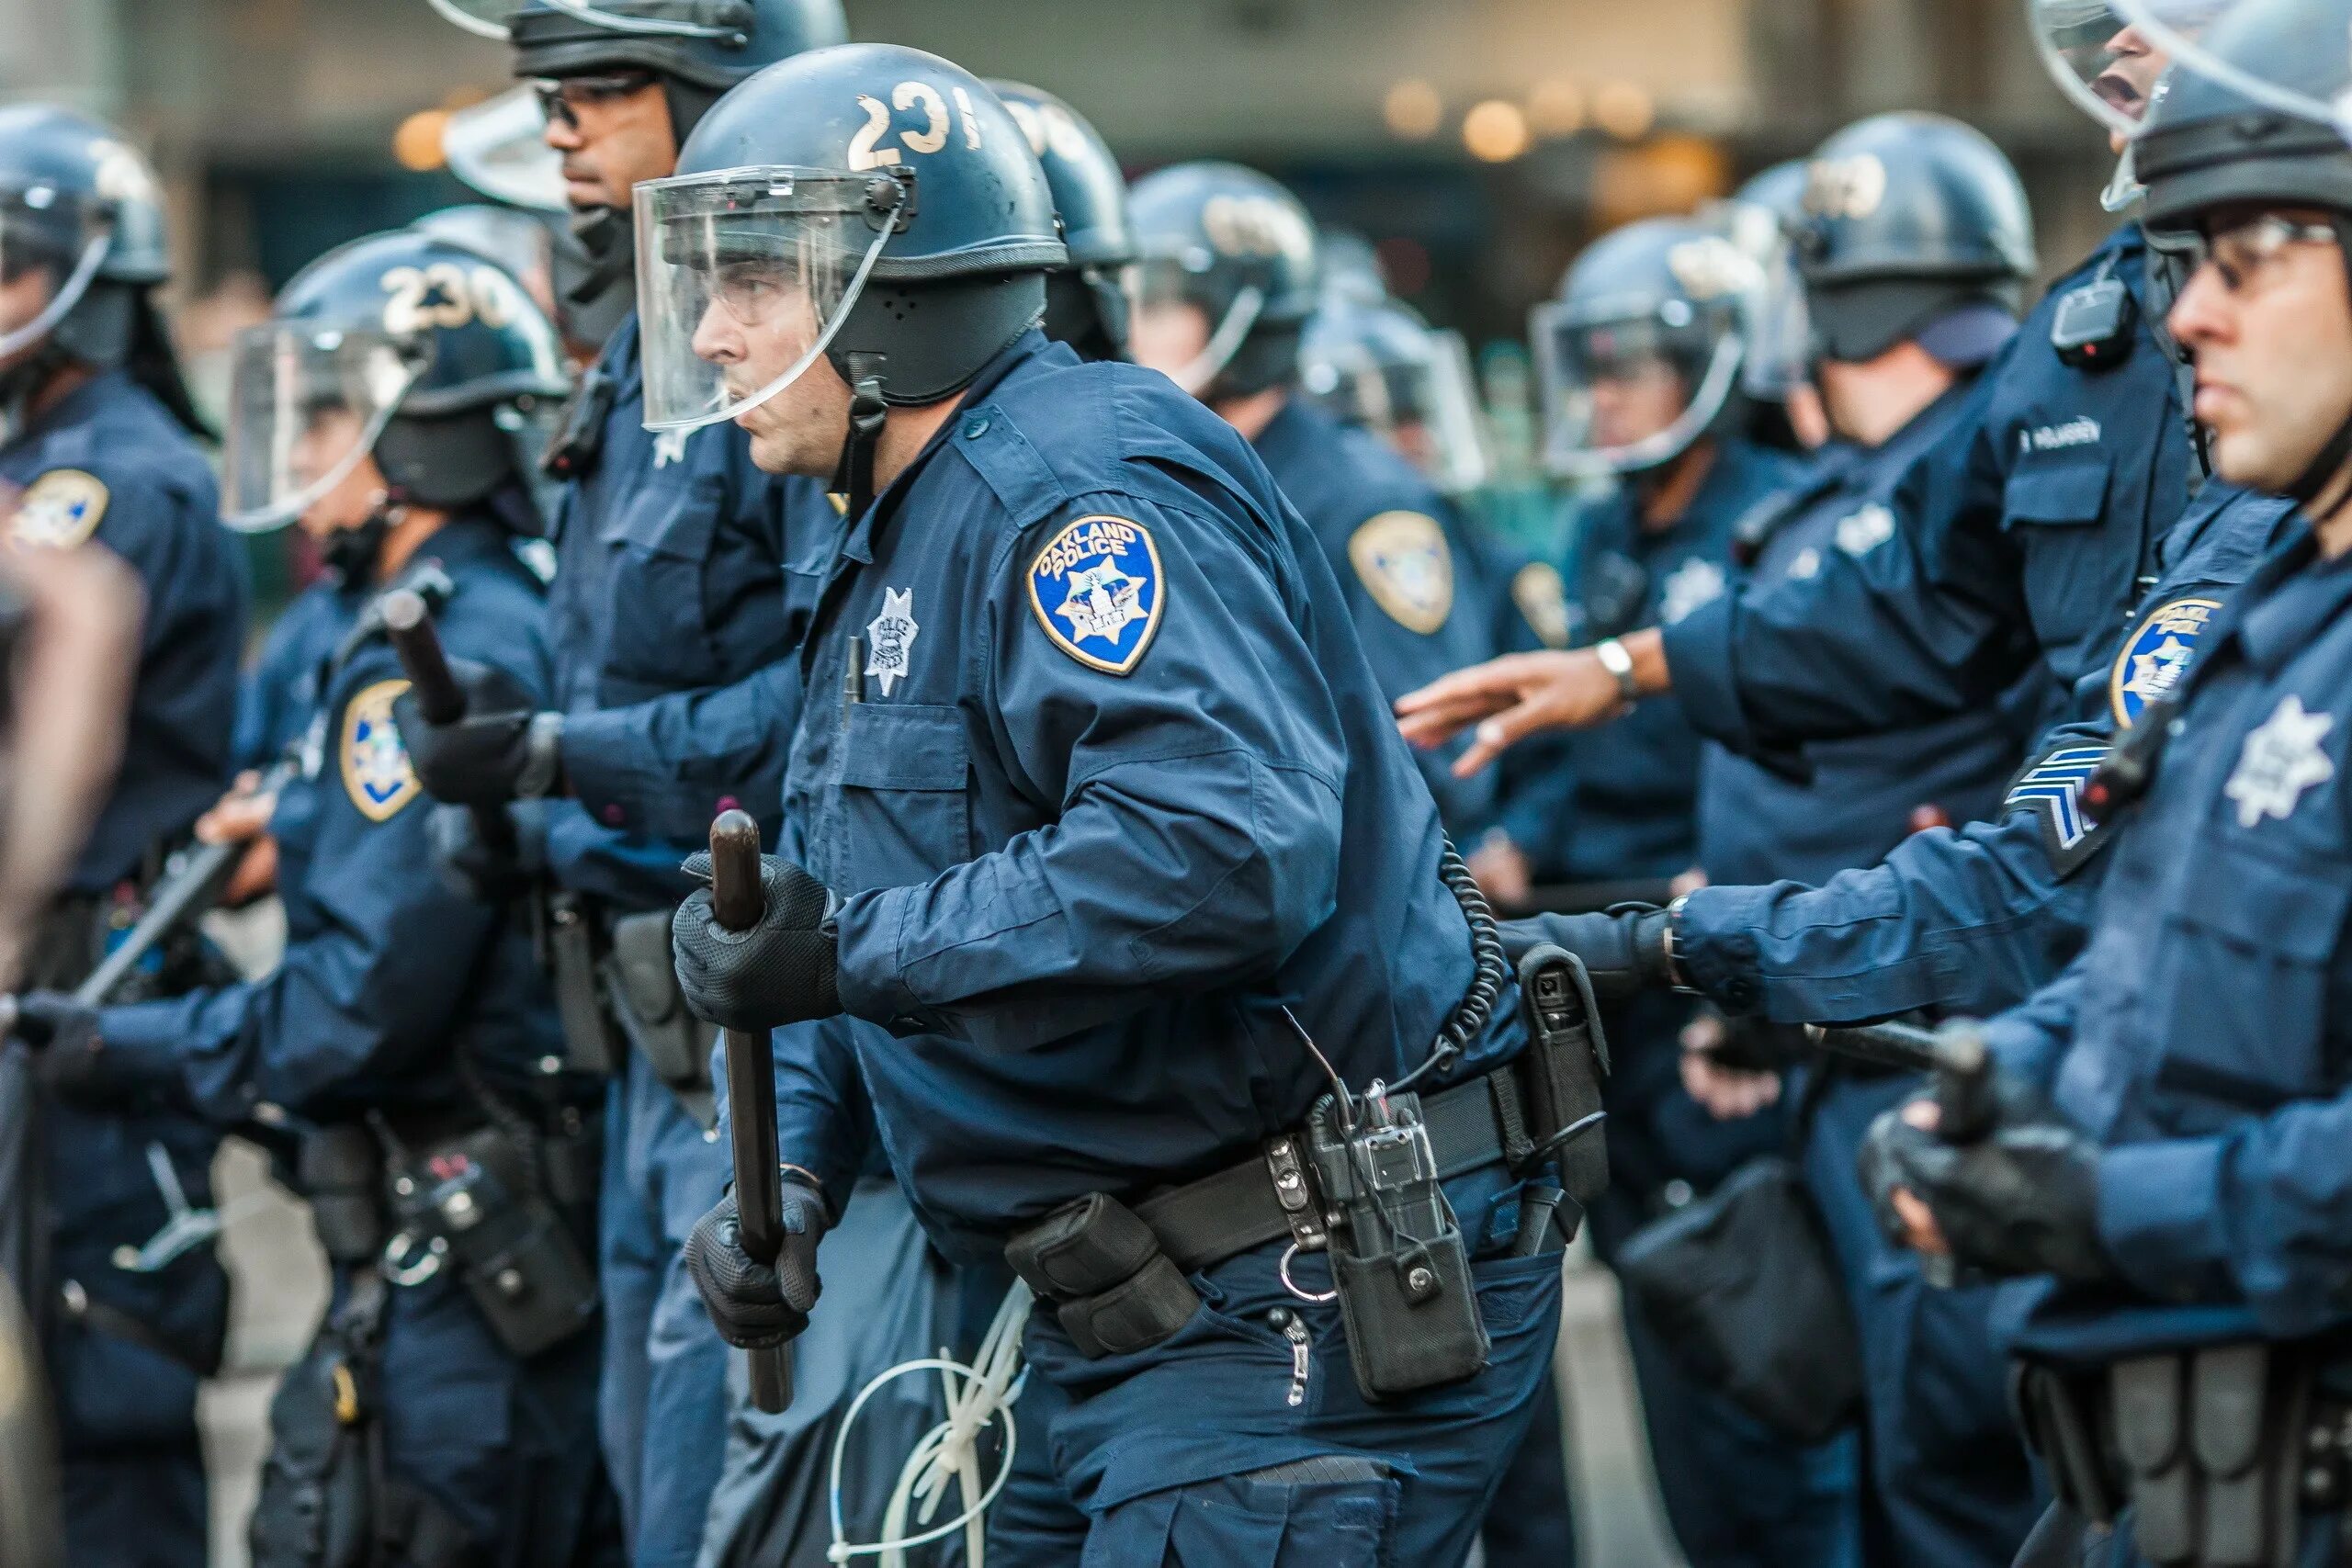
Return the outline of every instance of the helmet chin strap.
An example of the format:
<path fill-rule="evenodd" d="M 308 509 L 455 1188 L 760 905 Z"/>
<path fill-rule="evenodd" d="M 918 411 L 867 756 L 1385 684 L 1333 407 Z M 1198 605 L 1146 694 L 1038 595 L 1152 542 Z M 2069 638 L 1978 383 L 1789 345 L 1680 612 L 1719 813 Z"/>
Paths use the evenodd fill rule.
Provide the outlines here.
<path fill-rule="evenodd" d="M 394 501 L 389 491 L 379 491 L 373 499 L 368 517 L 356 525 L 333 532 L 321 547 L 322 562 L 348 588 L 370 582 L 375 577 L 385 543 L 392 527 L 404 517 L 406 504 Z"/>
<path fill-rule="evenodd" d="M 888 356 L 871 352 L 851 350 L 842 355 L 853 390 L 845 443 L 832 488 L 848 498 L 847 515 L 854 520 L 873 502 L 876 447 L 887 422 L 888 406 L 883 390 Z"/>
<path fill-rule="evenodd" d="M 2352 461 L 2352 409 L 2348 409 L 2334 433 L 2285 492 L 2316 523 L 2324 512 L 2332 512 L 2352 497 L 2352 481 L 2347 481 L 2346 468 Z M 2352 214 L 2335 214 L 2331 219 L 2346 274 L 2347 286 L 2352 286 Z M 2324 497 L 2328 502 L 2324 510 L 2319 504 Z"/>
<path fill-rule="evenodd" d="M 571 230 L 589 260 L 587 268 L 566 290 L 566 299 L 574 306 L 591 306 L 616 287 L 634 286 L 634 227 L 628 213 L 611 207 L 597 207 L 574 213 Z"/>

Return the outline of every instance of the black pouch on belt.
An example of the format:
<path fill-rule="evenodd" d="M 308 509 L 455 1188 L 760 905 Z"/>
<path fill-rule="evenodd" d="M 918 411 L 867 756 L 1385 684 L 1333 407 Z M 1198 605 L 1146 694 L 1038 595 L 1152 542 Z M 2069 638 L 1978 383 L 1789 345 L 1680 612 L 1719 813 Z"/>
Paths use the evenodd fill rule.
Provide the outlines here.
<path fill-rule="evenodd" d="M 623 1030 L 628 1040 L 706 1131 L 717 1124 L 708 1065 L 716 1033 L 689 1012 L 676 978 L 672 946 L 672 911 L 657 909 L 614 920 L 605 969 Z"/>
<path fill-rule="evenodd" d="M 1521 1005 L 1530 1031 L 1530 1045 L 1519 1063 L 1529 1134 L 1537 1146 L 1602 1111 L 1600 1082 L 1610 1072 L 1609 1056 L 1589 978 L 1580 958 L 1556 946 L 1545 943 L 1525 953 L 1519 967 Z M 1560 1144 L 1546 1158 L 1556 1159 L 1565 1190 L 1578 1205 L 1589 1206 L 1607 1189 L 1609 1178 L 1605 1136 L 1597 1125 Z"/>
<path fill-rule="evenodd" d="M 328 1259 L 344 1265 L 373 1262 L 384 1246 L 386 1232 L 381 1206 L 382 1153 L 375 1136 L 364 1125 L 345 1123 L 322 1127 L 302 1136 L 297 1155 L 297 1181 L 311 1208 L 314 1228 Z"/>
<path fill-rule="evenodd" d="M 626 1046 L 598 982 L 605 947 L 598 925 L 585 900 L 574 893 L 555 889 L 543 895 L 539 910 L 542 954 L 556 1002 L 569 1065 L 578 1072 L 607 1077 L 618 1071 Z"/>
<path fill-rule="evenodd" d="M 374 1561 L 377 1543 L 372 1450 L 379 1418 L 376 1395 L 377 1334 L 385 1287 L 379 1276 L 360 1270 L 343 1306 L 327 1323 L 304 1356 L 288 1370 L 271 1403 L 271 1441 L 247 1535 L 253 1568 L 365 1568 Z"/>
<path fill-rule="evenodd" d="M 1132 1210 L 1106 1194 L 1091 1193 L 1057 1209 L 1012 1238 L 1005 1250 L 1008 1263 L 1040 1296 L 1054 1304 L 1058 1320 L 1080 1353 L 1091 1359 L 1134 1352 L 1162 1342 L 1188 1322 L 1202 1302 L 1189 1279 L 1161 1251 L 1156 1235 Z"/>
<path fill-rule="evenodd" d="M 1418 1095 L 1402 1093 L 1359 1100 L 1350 1123 L 1341 1124 L 1338 1101 L 1328 1096 L 1313 1110 L 1308 1122 L 1308 1156 L 1328 1210 L 1341 1216 L 1329 1234 L 1330 1264 L 1356 1382 L 1367 1400 L 1384 1400 L 1468 1379 L 1485 1369 L 1491 1346 L 1474 1289 L 1464 1237 L 1443 1192 Z"/>
<path fill-rule="evenodd" d="M 538 1354 L 583 1329 L 595 1315 L 598 1299 L 594 1279 L 576 1240 L 551 1202 L 537 1190 L 530 1166 L 536 1152 L 502 1130 L 490 1127 L 423 1152 L 395 1185 L 397 1216 L 402 1223 L 403 1255 L 413 1255 L 420 1245 L 446 1256 L 503 1348 L 521 1358 Z"/>

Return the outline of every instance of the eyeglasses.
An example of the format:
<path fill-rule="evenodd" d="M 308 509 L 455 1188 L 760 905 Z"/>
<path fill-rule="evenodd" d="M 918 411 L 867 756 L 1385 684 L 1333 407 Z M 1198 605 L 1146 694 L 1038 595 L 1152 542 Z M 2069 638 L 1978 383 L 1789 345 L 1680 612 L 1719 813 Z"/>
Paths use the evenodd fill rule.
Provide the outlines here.
<path fill-rule="evenodd" d="M 578 114 L 582 107 L 605 105 L 633 96 L 654 85 L 658 78 L 651 73 L 640 70 L 627 70 L 611 73 L 536 80 L 532 86 L 545 118 L 576 130 L 579 127 Z"/>
<path fill-rule="evenodd" d="M 2214 232 L 2197 235 L 2191 253 L 2197 265 L 2211 264 L 2230 294 L 2245 295 L 2254 281 L 2290 243 L 2339 243 L 2338 230 L 2326 223 L 2297 221 L 2276 214 L 2265 214 Z"/>

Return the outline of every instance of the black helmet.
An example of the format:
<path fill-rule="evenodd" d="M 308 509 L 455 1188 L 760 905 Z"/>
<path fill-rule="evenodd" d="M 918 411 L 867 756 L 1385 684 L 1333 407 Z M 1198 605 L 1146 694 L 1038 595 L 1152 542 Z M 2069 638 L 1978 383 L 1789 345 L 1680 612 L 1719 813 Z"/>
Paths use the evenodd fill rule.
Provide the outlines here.
<path fill-rule="evenodd" d="M 401 230 L 353 242 L 311 263 L 282 289 L 269 322 L 241 333 L 232 356 L 223 519 L 242 530 L 257 531 L 289 523 L 371 453 L 390 486 L 390 500 L 445 509 L 484 500 L 523 479 L 515 439 L 532 405 L 567 391 L 554 328 L 518 281 L 481 251 L 427 233 Z M 345 424 L 336 431 L 323 423 L 338 415 Z"/>
<path fill-rule="evenodd" d="M 797 52 L 845 41 L 847 34 L 840 0 L 428 0 L 435 9 L 468 31 L 513 42 L 518 77 L 560 77 L 631 69 L 650 71 L 714 96 L 764 67 Z M 682 139 L 692 124 L 682 121 L 677 130 Z"/>
<path fill-rule="evenodd" d="M 1121 274 L 1136 258 L 1135 237 L 1126 212 L 1127 186 L 1118 161 L 1092 126 L 1059 98 L 1023 84 L 994 79 L 989 85 L 1023 129 L 1049 182 L 1069 262 L 1048 277 L 1045 327 L 1049 336 L 1069 344 L 1091 359 L 1125 359 L 1128 351 L 1128 303 Z"/>
<path fill-rule="evenodd" d="M 1731 197 L 1711 206 L 1705 213 L 1758 268 L 1759 276 L 1742 378 L 1742 391 L 1760 403 L 1784 404 L 1793 388 L 1806 381 L 1810 373 L 1811 334 L 1794 252 L 1794 237 L 1803 219 L 1807 164 L 1797 158 L 1774 164 L 1745 182 Z"/>
<path fill-rule="evenodd" d="M 1305 330 L 1300 355 L 1300 389 L 1306 395 L 1342 422 L 1365 428 L 1407 459 L 1443 493 L 1460 496 L 1485 484 L 1490 469 L 1467 344 L 1458 333 L 1433 330 L 1408 307 L 1386 299 L 1365 300 L 1343 292 L 1329 293 Z"/>
<path fill-rule="evenodd" d="M 1204 161 L 1166 168 L 1136 184 L 1128 203 L 1141 255 L 1139 299 L 1142 310 L 1177 303 L 1202 310 L 1210 328 L 1207 345 L 1193 364 L 1170 372 L 1186 389 L 1211 402 L 1248 396 L 1295 380 L 1300 333 L 1317 302 L 1316 226 L 1295 197 L 1273 179 L 1241 165 Z"/>
<path fill-rule="evenodd" d="M 685 429 L 732 418 L 782 390 L 822 352 L 865 401 L 920 406 L 955 395 L 1041 317 L 1046 273 L 1068 264 L 1046 178 L 1019 122 L 982 83 L 952 62 L 910 48 L 859 43 L 809 52 L 770 68 L 726 96 L 686 143 L 676 176 L 638 186 L 639 275 L 648 426 Z M 725 364 L 695 353 L 707 312 L 718 322 L 788 333 L 805 321 L 796 362 L 748 370 L 748 355 Z M 770 379 L 755 388 L 741 378 L 754 372 Z"/>
<path fill-rule="evenodd" d="M 1719 424 L 1733 409 L 1762 273 L 1756 263 L 1714 224 L 1693 219 L 1653 219 L 1629 224 L 1591 243 L 1566 274 L 1558 299 L 1535 307 L 1531 324 L 1533 353 L 1545 395 L 1547 467 L 1574 479 L 1638 471 L 1669 461 Z M 1682 383 L 1684 412 L 1664 430 L 1623 438 L 1602 428 L 1596 388 L 1663 367 Z"/>

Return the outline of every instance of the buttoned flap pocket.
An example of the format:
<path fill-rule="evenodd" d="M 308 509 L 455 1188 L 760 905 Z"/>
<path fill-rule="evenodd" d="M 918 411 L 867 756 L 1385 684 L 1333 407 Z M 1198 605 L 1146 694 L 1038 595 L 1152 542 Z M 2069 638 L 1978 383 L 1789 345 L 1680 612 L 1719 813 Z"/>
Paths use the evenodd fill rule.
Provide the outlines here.
<path fill-rule="evenodd" d="M 967 787 L 971 772 L 963 717 L 953 705 L 865 702 L 848 705 L 841 776 L 846 863 L 858 891 L 922 883 L 972 857 Z"/>
<path fill-rule="evenodd" d="M 2155 987 L 2148 1017 L 2163 1041 L 2155 1070 L 2158 1085 L 2230 1106 L 2262 1111 L 2288 1100 L 2324 1092 L 2330 972 L 2352 903 L 2352 867 L 2313 861 L 2290 864 L 2224 841 L 2179 871 L 2184 880 L 2161 931 L 2161 952 L 2149 957 Z"/>
<path fill-rule="evenodd" d="M 707 580 L 721 497 L 718 476 L 680 477 L 675 480 L 648 478 L 615 498 L 614 511 L 599 525 L 605 558 L 605 591 L 613 672 L 628 679 L 656 684 L 720 684 L 724 676 L 712 634 Z"/>
<path fill-rule="evenodd" d="M 2096 524 L 2103 517 L 2110 468 L 2103 457 L 2086 457 L 2074 460 L 2022 467 L 2009 477 L 2004 491 L 2004 525 L 2076 526 Z"/>

